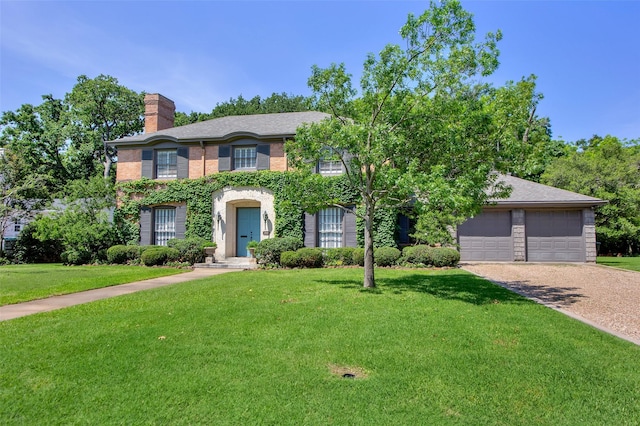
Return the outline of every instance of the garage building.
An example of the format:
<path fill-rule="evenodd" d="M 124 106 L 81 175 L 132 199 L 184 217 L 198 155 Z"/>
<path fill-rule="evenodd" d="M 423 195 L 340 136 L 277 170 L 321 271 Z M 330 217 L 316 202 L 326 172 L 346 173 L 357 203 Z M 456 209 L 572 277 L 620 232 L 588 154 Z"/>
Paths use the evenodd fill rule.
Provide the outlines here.
<path fill-rule="evenodd" d="M 594 207 L 605 204 L 606 201 L 510 176 L 502 175 L 499 180 L 512 187 L 512 192 L 509 198 L 491 200 L 491 204 L 483 208 L 482 213 L 460 225 L 457 230 L 457 241 L 460 247 L 461 261 L 519 261 L 542 262 L 596 262 L 596 247 Z"/>

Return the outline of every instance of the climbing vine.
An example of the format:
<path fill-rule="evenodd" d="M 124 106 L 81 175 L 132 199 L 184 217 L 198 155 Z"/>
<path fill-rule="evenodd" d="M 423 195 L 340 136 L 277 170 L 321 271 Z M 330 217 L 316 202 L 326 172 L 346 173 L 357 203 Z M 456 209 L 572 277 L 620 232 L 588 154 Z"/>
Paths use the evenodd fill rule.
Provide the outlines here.
<path fill-rule="evenodd" d="M 397 209 L 387 208 L 385 209 L 377 209 L 374 215 L 374 222 L 373 226 L 374 230 L 374 247 L 397 247 L 397 241 L 396 237 L 398 225 L 397 221 L 398 213 Z M 356 222 L 357 242 L 359 247 L 364 247 L 364 220 L 360 218 L 364 215 L 364 207 L 360 206 L 358 208 L 358 217 Z"/>
<path fill-rule="evenodd" d="M 301 194 L 313 190 L 313 186 L 318 181 L 306 179 L 302 173 L 293 172 L 260 171 L 258 172 L 223 172 L 196 179 L 182 179 L 161 182 L 146 178 L 134 181 L 120 183 L 118 187 L 119 207 L 116 216 L 120 223 L 120 227 L 128 232 L 130 241 L 139 240 L 139 231 L 137 224 L 141 207 L 171 203 L 185 203 L 187 207 L 186 230 L 186 237 L 199 237 L 210 239 L 213 218 L 212 209 L 212 194 L 226 187 L 261 187 L 273 191 L 276 217 L 275 226 L 275 236 L 280 237 L 288 236 L 303 240 L 303 216 L 304 210 Z M 335 199 L 343 200 L 345 204 L 353 204 L 358 202 L 358 195 L 350 189 L 345 177 L 337 176 L 324 179 L 324 184 L 328 186 Z M 394 220 L 389 240 L 393 241 L 395 226 Z"/>

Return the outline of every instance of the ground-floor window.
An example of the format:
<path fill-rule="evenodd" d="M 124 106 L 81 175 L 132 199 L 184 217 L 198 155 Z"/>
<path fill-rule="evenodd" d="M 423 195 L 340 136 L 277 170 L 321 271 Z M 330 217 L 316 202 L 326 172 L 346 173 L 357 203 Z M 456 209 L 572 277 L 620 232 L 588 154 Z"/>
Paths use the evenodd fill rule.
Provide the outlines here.
<path fill-rule="evenodd" d="M 343 210 L 337 207 L 332 207 L 318 211 L 318 246 L 324 248 L 334 248 L 343 246 L 343 231 L 342 227 L 343 219 Z"/>
<path fill-rule="evenodd" d="M 176 220 L 176 209 L 171 207 L 165 208 L 166 207 L 154 208 L 154 245 L 166 246 L 169 239 L 175 238 L 176 234 L 176 226 L 175 228 Z"/>

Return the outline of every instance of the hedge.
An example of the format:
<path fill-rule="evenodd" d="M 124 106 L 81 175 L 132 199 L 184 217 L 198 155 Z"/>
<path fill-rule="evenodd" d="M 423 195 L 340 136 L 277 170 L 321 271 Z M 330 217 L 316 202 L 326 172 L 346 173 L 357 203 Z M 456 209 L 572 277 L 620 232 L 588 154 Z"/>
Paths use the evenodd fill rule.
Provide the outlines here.
<path fill-rule="evenodd" d="M 178 260 L 180 255 L 179 251 L 177 249 L 168 247 L 160 246 L 149 246 L 141 255 L 141 261 L 147 266 L 160 266 L 165 264 L 165 263 Z"/>
<path fill-rule="evenodd" d="M 401 255 L 401 251 L 394 247 L 382 247 L 375 249 L 374 254 L 375 264 L 382 267 L 395 265 Z"/>

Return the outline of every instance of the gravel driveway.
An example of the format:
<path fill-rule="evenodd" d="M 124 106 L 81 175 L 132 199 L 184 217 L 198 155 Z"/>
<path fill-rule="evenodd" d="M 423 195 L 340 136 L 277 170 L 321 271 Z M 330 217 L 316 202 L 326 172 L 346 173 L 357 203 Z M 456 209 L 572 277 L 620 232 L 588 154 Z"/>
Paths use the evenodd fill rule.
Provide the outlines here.
<path fill-rule="evenodd" d="M 640 345 L 640 272 L 627 271 L 593 264 L 561 264 L 507 263 L 503 264 L 481 263 L 462 263 L 461 268 L 485 278 L 499 283 L 525 296 L 536 300 L 546 305 L 566 312 Z"/>

